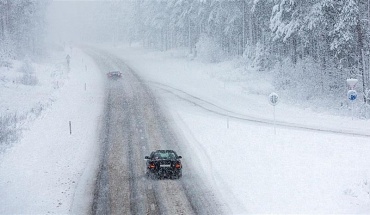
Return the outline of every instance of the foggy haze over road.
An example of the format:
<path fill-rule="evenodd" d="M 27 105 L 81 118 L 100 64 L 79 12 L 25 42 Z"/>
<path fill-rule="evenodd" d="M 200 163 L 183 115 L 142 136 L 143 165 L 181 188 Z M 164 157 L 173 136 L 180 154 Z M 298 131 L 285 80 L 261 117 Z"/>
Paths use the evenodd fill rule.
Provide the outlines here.
<path fill-rule="evenodd" d="M 334 213 L 370 213 L 370 168 L 369 164 L 370 142 L 370 0 L 158 0 L 84 1 L 0 0 L 0 214 L 43 214 L 50 213 L 63 214 L 110 213 L 195 214 Z M 146 168 L 153 168 L 155 161 L 146 163 L 144 156 L 157 149 L 175 150 L 183 159 L 160 164 L 165 168 L 183 169 L 183 178 L 176 180 L 152 180 L 144 176 Z M 112 77 L 121 77 L 113 82 Z"/>
<path fill-rule="evenodd" d="M 124 29 L 122 31 L 127 28 L 127 18 L 124 12 L 126 10 L 128 11 L 130 7 L 130 1 L 54 1 L 50 3 L 47 15 L 49 30 L 49 38 L 64 41 L 85 42 L 110 42 L 117 37 L 117 29 Z M 126 36 L 120 33 L 121 40 Z"/>

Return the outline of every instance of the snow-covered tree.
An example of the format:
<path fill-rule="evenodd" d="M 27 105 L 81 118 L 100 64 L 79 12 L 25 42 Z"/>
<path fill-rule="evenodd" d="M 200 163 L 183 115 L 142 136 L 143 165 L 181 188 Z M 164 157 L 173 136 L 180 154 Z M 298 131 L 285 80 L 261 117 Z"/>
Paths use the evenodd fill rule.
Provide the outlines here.
<path fill-rule="evenodd" d="M 363 89 L 370 88 L 370 77 L 365 77 L 364 70 L 370 70 L 370 0 L 313 0 L 309 1 L 295 0 L 143 0 L 139 1 L 130 1 L 132 6 L 129 10 L 119 7 L 114 13 L 114 17 L 129 17 L 130 22 L 124 23 L 122 18 L 119 26 L 123 29 L 128 29 L 130 41 L 136 40 L 141 42 L 146 46 L 150 46 L 162 50 L 180 46 L 187 47 L 191 54 L 195 47 L 204 48 L 212 44 L 221 49 L 223 55 L 245 55 L 262 70 L 272 68 L 276 62 L 283 63 L 289 58 L 292 67 L 298 65 L 305 70 L 302 74 L 310 72 L 306 77 L 320 77 L 321 83 L 315 83 L 323 89 L 338 89 L 343 87 L 343 79 L 352 76 L 361 77 Z M 310 65 L 316 63 L 315 70 L 306 70 L 305 62 Z"/>
<path fill-rule="evenodd" d="M 45 33 L 45 14 L 49 0 L 42 1 L 34 0 L 18 0 L 14 1 L 8 0 L 0 0 L 0 51 L 2 58 L 22 58 L 27 55 L 35 55 L 40 54 L 42 48 L 43 40 Z"/>

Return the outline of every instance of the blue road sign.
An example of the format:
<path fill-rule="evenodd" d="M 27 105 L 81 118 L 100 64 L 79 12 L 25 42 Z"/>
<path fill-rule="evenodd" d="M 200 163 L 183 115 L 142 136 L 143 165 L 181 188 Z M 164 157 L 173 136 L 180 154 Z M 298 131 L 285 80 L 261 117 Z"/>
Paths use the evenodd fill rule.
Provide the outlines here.
<path fill-rule="evenodd" d="M 354 90 L 349 90 L 347 93 L 347 98 L 352 101 L 356 100 L 357 98 L 357 92 Z"/>
<path fill-rule="evenodd" d="M 269 103 L 274 106 L 278 104 L 279 100 L 279 96 L 275 93 L 271 93 L 269 96 Z"/>

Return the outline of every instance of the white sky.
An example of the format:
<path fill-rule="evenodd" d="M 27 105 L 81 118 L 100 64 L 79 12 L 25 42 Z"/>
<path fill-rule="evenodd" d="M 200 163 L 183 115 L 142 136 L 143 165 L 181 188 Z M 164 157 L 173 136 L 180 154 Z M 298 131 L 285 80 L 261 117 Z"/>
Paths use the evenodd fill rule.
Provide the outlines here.
<path fill-rule="evenodd" d="M 89 24 L 94 17 L 95 8 L 97 1 L 93 2 L 83 1 L 53 1 L 50 6 L 47 15 L 49 26 L 49 36 L 54 39 L 66 41 L 67 40 L 82 40 L 86 36 L 86 32 L 90 29 Z"/>

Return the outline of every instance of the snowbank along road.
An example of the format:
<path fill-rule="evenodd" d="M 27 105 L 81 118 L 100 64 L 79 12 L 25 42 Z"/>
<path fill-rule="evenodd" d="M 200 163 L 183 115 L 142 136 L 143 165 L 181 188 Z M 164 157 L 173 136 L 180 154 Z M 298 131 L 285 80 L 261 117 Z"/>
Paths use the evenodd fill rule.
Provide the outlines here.
<path fill-rule="evenodd" d="M 100 70 L 105 73 L 114 70 L 122 71 L 122 78 L 117 80 L 107 80 L 104 118 L 100 135 L 101 151 L 101 161 L 97 177 L 93 203 L 91 209 L 93 214 L 223 214 L 225 209 L 209 187 L 203 181 L 200 176 L 192 172 L 191 162 L 186 161 L 191 158 L 191 154 L 183 154 L 181 148 L 186 147 L 185 143 L 178 138 L 172 128 L 170 122 L 163 113 L 157 99 L 146 85 L 122 60 L 108 53 L 90 48 L 85 48 L 85 52 L 89 54 L 97 64 Z M 173 149 L 183 156 L 183 177 L 179 180 L 154 180 L 146 178 L 144 156 L 157 149 Z"/>
<path fill-rule="evenodd" d="M 150 85 L 167 93 L 171 94 L 176 97 L 180 99 L 190 103 L 200 108 L 212 113 L 223 116 L 243 121 L 247 121 L 252 123 L 272 125 L 276 124 L 278 126 L 296 129 L 306 130 L 318 132 L 339 134 L 346 135 L 364 137 L 370 137 L 370 132 L 359 131 L 355 129 L 345 129 L 320 126 L 304 125 L 306 124 L 301 123 L 285 121 L 280 121 L 278 120 L 274 122 L 273 120 L 269 119 L 260 118 L 249 115 L 234 112 L 205 100 L 199 97 L 194 96 L 180 89 L 175 88 L 167 85 L 156 82 L 149 82 Z"/>

